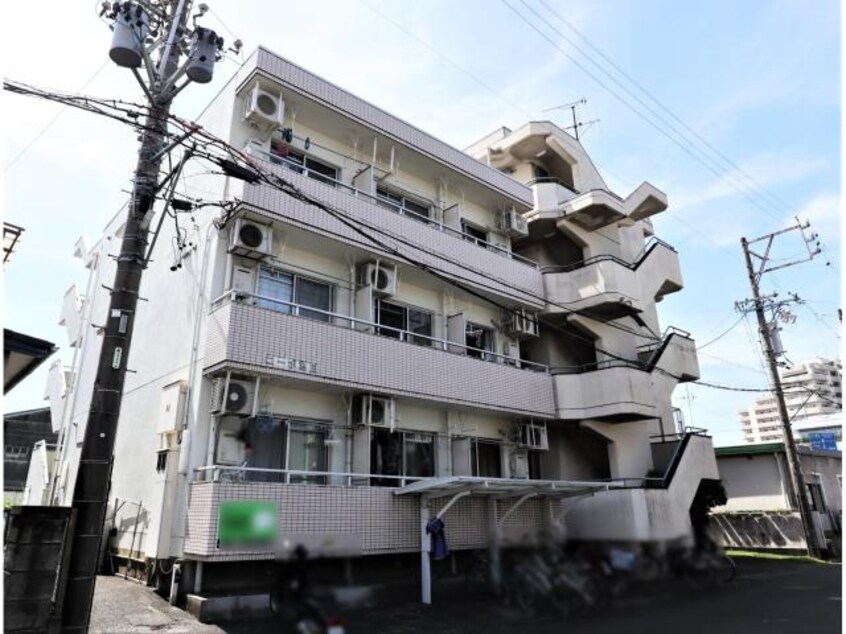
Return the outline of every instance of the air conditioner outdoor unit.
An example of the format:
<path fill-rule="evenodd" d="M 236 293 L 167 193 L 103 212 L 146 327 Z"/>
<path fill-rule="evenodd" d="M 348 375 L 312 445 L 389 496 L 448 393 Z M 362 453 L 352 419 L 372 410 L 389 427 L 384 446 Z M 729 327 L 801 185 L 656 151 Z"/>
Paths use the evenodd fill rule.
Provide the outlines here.
<path fill-rule="evenodd" d="M 232 233 L 230 250 L 237 255 L 251 256 L 271 254 L 272 242 L 272 230 L 270 226 L 244 218 L 237 218 Z"/>
<path fill-rule="evenodd" d="M 527 220 L 513 208 L 512 209 L 501 212 L 500 219 L 500 229 L 504 231 L 513 237 L 526 237 L 529 233 Z"/>
<path fill-rule="evenodd" d="M 395 422 L 395 403 L 391 397 L 374 395 L 375 394 L 362 394 L 355 400 L 355 415 L 357 424 L 366 426 L 393 429 Z"/>
<path fill-rule="evenodd" d="M 254 385 L 250 381 L 230 380 L 227 390 L 226 378 L 215 378 L 212 385 L 210 414 L 231 414 L 248 416 L 252 413 L 253 395 Z"/>
<path fill-rule="evenodd" d="M 368 263 L 361 268 L 361 275 L 360 284 L 363 286 L 369 286 L 372 288 L 374 295 L 385 297 L 395 295 L 397 287 L 397 272 L 395 266 L 381 262 L 377 261 Z"/>
<path fill-rule="evenodd" d="M 519 310 L 509 311 L 505 316 L 504 321 L 505 323 L 504 328 L 507 334 L 518 338 L 533 337 L 539 336 L 539 329 L 537 315 L 533 313 L 521 309 Z"/>
<path fill-rule="evenodd" d="M 520 440 L 522 445 L 530 449 L 544 450 L 548 450 L 548 440 L 546 424 L 538 422 L 526 422 L 521 425 L 520 432 Z"/>
<path fill-rule="evenodd" d="M 272 131 L 282 126 L 284 119 L 284 112 L 285 108 L 284 101 L 281 96 L 273 94 L 262 89 L 257 83 L 246 96 L 245 118 L 260 127 Z"/>

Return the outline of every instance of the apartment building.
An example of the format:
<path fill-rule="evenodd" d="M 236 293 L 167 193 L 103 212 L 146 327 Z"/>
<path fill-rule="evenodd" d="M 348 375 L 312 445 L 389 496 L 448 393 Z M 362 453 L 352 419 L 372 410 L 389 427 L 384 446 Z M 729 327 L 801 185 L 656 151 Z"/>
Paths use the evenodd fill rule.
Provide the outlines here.
<path fill-rule="evenodd" d="M 389 560 L 392 571 L 419 566 L 423 601 L 430 600 L 427 520 L 443 516 L 450 548 L 459 553 L 510 540 L 524 541 L 551 522 L 563 523 L 572 538 L 635 542 L 689 539 L 689 508 L 703 481 L 718 478 L 710 437 L 675 435 L 670 396 L 676 384 L 699 377 L 694 341 L 681 329 L 661 329 L 655 303 L 683 286 L 676 250 L 654 236 L 650 217 L 667 209 L 667 196 L 646 182 L 625 198 L 611 192 L 579 143 L 550 122 L 532 122 L 516 130 L 500 129 L 462 152 L 260 47 L 206 109 L 199 122 L 248 156 L 252 165 L 297 189 L 294 197 L 272 186 L 213 174 L 202 164 L 186 177 L 191 196 L 236 201 L 232 213 L 206 207 L 182 216 L 185 250 L 179 269 L 163 248 L 145 272 L 135 330 L 114 457 L 110 550 L 117 559 L 146 566 L 182 560 L 183 584 L 197 593 L 259 578 L 263 566 L 301 544 L 318 557 L 352 558 L 354 575 L 365 575 Z M 94 326 L 108 319 L 106 293 L 123 220 L 117 216 L 94 247 L 77 249 L 89 272 L 86 294 L 70 289 L 62 312 L 77 358 L 66 386 L 50 392 L 63 411 L 61 458 L 51 495 L 57 504 L 70 502 L 101 338 Z M 167 222 L 158 243 L 167 246 L 175 232 Z M 261 522 L 262 530 L 244 529 L 243 519 Z"/>
<path fill-rule="evenodd" d="M 842 411 L 842 365 L 840 361 L 815 358 L 795 365 L 788 369 L 781 369 L 780 373 L 788 414 L 792 422 L 798 423 L 807 419 L 836 413 Z M 740 411 L 740 419 L 745 442 L 778 442 L 782 440 L 781 422 L 775 397 L 769 395 L 757 399 L 751 408 Z"/>

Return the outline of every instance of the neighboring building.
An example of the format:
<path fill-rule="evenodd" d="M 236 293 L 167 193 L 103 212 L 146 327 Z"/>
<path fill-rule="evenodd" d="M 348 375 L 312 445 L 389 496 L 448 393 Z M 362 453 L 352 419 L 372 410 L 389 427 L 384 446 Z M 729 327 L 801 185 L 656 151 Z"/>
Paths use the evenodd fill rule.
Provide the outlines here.
<path fill-rule="evenodd" d="M 780 373 L 789 417 L 793 423 L 799 422 L 812 417 L 842 412 L 842 381 L 841 377 L 842 365 L 838 359 L 834 361 L 817 358 L 795 365 L 789 369 L 781 369 Z M 782 438 L 781 422 L 775 397 L 769 394 L 757 400 L 752 408 L 740 411 L 740 416 L 745 442 L 780 442 Z"/>
<path fill-rule="evenodd" d="M 4 394 L 8 392 L 27 377 L 57 349 L 51 342 L 13 331 L 8 329 L 4 329 Z"/>
<path fill-rule="evenodd" d="M 52 430 L 50 408 L 43 408 L 33 410 L 12 413 L 4 415 L 4 502 L 6 506 L 24 503 L 28 472 L 31 460 L 41 461 L 41 455 L 49 447 L 56 447 L 57 435 Z M 37 443 L 41 443 L 39 449 L 35 447 Z"/>
<path fill-rule="evenodd" d="M 726 505 L 712 509 L 724 545 L 729 547 L 797 550 L 805 548 L 805 539 L 800 516 L 793 496 L 783 442 L 716 448 L 718 468 L 728 499 Z M 812 512 L 820 544 L 830 543 L 841 533 L 842 501 L 842 460 L 840 451 L 818 451 L 801 445 L 797 449 Z"/>
<path fill-rule="evenodd" d="M 821 436 L 828 436 L 833 438 L 837 451 L 842 451 L 843 414 L 840 412 L 833 414 L 828 414 L 810 417 L 792 424 L 794 438 L 800 443 L 808 445 L 815 444 L 825 444 L 820 442 L 829 440 Z"/>
<path fill-rule="evenodd" d="M 115 451 L 109 522 L 115 529 L 110 545 L 117 558 L 158 569 L 177 558 L 183 560 L 183 583 L 198 592 L 248 586 L 274 557 L 272 545 L 258 542 L 276 535 L 326 556 L 363 555 L 349 568 L 359 580 L 378 568 L 380 584 L 412 580 L 419 564 L 425 589 L 428 557 L 413 556 L 428 544 L 421 521 L 455 501 L 445 516 L 449 546 L 460 553 L 515 534 L 526 535 L 563 516 L 571 537 L 633 542 L 691 539 L 689 509 L 703 482 L 718 477 L 710 438 L 700 435 L 676 436 L 670 396 L 677 383 L 699 377 L 694 341 L 684 331 L 660 327 L 655 302 L 683 287 L 677 252 L 654 236 L 649 216 L 666 210 L 666 196 L 647 182 L 623 199 L 610 191 L 580 144 L 550 122 L 531 122 L 516 131 L 501 129 L 463 153 L 264 49 L 257 50 L 205 111 L 200 123 L 328 211 L 271 188 L 210 174 L 204 164 L 187 176 L 191 195 L 238 200 L 234 213 L 222 216 L 214 208 L 195 209 L 183 240 L 192 243 L 176 273 L 163 247 L 145 272 L 138 309 Z M 76 353 L 73 382 L 57 370 L 53 376 L 64 436 L 53 498 L 60 504 L 70 503 L 102 336 L 92 326 L 105 324 L 115 248 L 124 227 L 117 216 L 85 258 L 90 277 L 84 302 L 72 287 L 62 315 Z M 239 513 L 266 514 L 263 534 L 241 534 L 229 524 Z M 173 227 L 168 221 L 157 244 L 171 244 Z M 657 473 L 666 479 L 648 488 L 643 478 Z M 584 498 L 563 508 L 562 497 Z"/>

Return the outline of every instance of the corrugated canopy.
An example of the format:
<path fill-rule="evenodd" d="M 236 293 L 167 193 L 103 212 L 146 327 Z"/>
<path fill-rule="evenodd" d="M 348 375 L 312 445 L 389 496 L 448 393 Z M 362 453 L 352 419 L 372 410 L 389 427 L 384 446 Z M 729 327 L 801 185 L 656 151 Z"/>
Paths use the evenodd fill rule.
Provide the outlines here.
<path fill-rule="evenodd" d="M 613 482 L 553 481 L 549 480 L 521 480 L 501 478 L 491 478 L 464 476 L 454 476 L 415 481 L 393 492 L 397 495 L 419 494 L 429 498 L 434 498 L 450 496 L 465 492 L 471 495 L 505 497 L 510 497 L 533 494 L 539 497 L 554 498 L 561 498 L 592 494 L 597 491 L 620 487 L 623 483 Z"/>

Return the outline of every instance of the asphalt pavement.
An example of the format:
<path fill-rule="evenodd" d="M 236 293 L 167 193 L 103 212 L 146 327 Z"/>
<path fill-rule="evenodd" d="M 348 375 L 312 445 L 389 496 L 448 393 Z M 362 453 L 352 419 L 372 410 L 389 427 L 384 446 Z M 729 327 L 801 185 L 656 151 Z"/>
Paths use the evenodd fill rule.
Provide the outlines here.
<path fill-rule="evenodd" d="M 463 634 L 467 633 L 502 634 L 651 634 L 668 631 L 680 631 L 684 634 L 825 634 L 841 631 L 842 580 L 840 564 L 820 564 L 797 561 L 739 558 L 737 577 L 732 583 L 707 590 L 693 591 L 676 582 L 658 584 L 621 598 L 605 612 L 565 620 L 549 617 L 527 618 L 516 610 L 482 597 L 460 598 L 435 589 L 432 606 L 413 603 L 347 614 L 345 620 L 347 634 Z M 91 631 L 99 633 L 148 632 L 199 634 L 282 634 L 281 625 L 272 619 L 248 620 L 216 626 L 201 624 L 142 585 L 116 577 L 98 577 Z"/>

